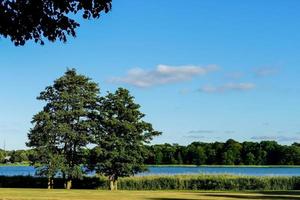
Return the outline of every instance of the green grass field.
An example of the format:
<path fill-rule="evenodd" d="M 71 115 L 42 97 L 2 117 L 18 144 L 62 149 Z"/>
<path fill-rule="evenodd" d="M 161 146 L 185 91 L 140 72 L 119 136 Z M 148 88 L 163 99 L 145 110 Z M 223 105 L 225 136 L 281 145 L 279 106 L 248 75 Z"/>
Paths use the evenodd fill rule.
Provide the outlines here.
<path fill-rule="evenodd" d="M 283 192 L 263 192 L 257 193 L 251 192 L 247 193 L 225 192 L 198 192 L 190 191 L 192 192 L 172 191 L 119 191 L 115 192 L 98 190 L 72 190 L 68 191 L 64 190 L 53 190 L 31 189 L 0 189 L 0 199 L 3 200 L 197 200 L 195 199 L 204 200 L 233 200 L 252 199 L 259 200 L 257 199 L 268 200 L 300 200 L 300 192 L 295 191 Z"/>

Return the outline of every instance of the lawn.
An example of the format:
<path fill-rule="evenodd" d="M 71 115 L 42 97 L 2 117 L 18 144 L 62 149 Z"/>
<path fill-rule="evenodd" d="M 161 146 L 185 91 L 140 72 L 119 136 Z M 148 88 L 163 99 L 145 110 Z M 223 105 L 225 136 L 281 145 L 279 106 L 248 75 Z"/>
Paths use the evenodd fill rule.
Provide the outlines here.
<path fill-rule="evenodd" d="M 72 190 L 68 191 L 64 190 L 53 190 L 31 189 L 0 189 L 0 199 L 3 200 L 191 200 L 200 199 L 207 200 L 222 200 L 228 199 L 236 200 L 248 199 L 279 200 L 283 199 L 287 200 L 300 199 L 300 192 L 295 191 L 287 192 L 270 192 L 252 193 L 254 192 L 246 193 L 224 192 L 198 192 L 190 191 L 192 192 L 170 191 L 119 191 L 115 192 L 96 190 Z"/>

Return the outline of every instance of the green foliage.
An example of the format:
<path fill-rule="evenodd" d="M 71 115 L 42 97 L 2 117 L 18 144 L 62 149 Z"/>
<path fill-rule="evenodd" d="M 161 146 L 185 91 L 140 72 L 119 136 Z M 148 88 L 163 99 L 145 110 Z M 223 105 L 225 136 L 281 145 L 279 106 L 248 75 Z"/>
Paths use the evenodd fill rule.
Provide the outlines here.
<path fill-rule="evenodd" d="M 123 190 L 202 190 L 231 191 L 260 190 L 258 191 L 267 190 L 300 190 L 300 177 L 260 177 L 242 176 L 220 175 L 179 175 L 177 176 L 156 176 L 134 177 L 120 178 L 118 182 L 118 187 Z M 0 188 L 43 188 L 47 187 L 47 178 L 39 177 L 29 177 L 24 176 L 8 177 L 0 176 Z M 74 179 L 73 184 L 73 188 L 80 189 L 103 189 L 105 190 L 109 188 L 109 181 L 104 177 L 84 177 L 81 179 Z M 55 188 L 64 188 L 64 180 L 60 178 L 55 178 Z"/>
<path fill-rule="evenodd" d="M 136 177 L 132 177 L 120 179 L 119 184 L 119 188 L 125 190 L 189 190 L 211 190 L 226 191 L 230 190 L 233 191 L 256 190 L 295 190 L 300 189 L 300 177 L 260 177 L 242 176 L 220 175 L 180 175 L 176 176 L 154 176 Z"/>
<path fill-rule="evenodd" d="M 150 145 L 146 146 L 147 150 L 149 153 L 144 163 L 146 164 L 155 165 L 155 164 L 160 165 L 167 164 L 165 165 L 180 164 L 189 164 L 198 165 L 195 158 L 199 156 L 196 151 L 191 154 L 192 150 L 196 150 L 195 146 L 200 146 L 204 151 L 206 157 L 204 165 L 225 165 L 223 158 L 225 150 L 225 143 L 216 142 L 214 143 L 204 143 L 194 142 L 187 146 L 183 146 L 176 144 L 172 145 L 170 144 Z M 244 142 L 239 144 L 242 145 L 242 149 L 240 149 L 240 154 L 237 154 L 240 156 L 239 161 L 236 165 L 300 165 L 300 147 L 297 143 L 290 145 L 276 145 L 276 150 L 265 149 L 264 145 L 266 142 L 274 143 L 269 141 L 264 141 L 259 143 L 255 142 Z M 35 150 L 18 150 L 16 151 L 0 151 L 0 159 L 1 157 L 1 152 L 2 152 L 2 156 L 5 155 L 9 156 L 16 155 L 23 152 L 27 156 L 16 156 L 22 159 L 20 163 L 26 163 L 30 160 L 34 160 L 35 154 Z M 88 155 L 89 149 L 84 149 L 84 155 Z M 272 159 L 270 158 L 274 156 L 278 158 Z M 28 160 L 24 158 L 28 158 Z M 267 157 L 269 160 L 268 162 Z"/>
<path fill-rule="evenodd" d="M 22 1 L 24 0 L 16 1 L 5 0 L 0 2 L 0 34 L 4 37 L 10 37 L 11 41 L 15 43 L 15 45 L 24 45 L 27 40 L 32 40 L 43 45 L 44 43 L 43 39 L 45 38 L 52 42 L 58 39 L 64 42 L 66 42 L 67 35 L 76 36 L 75 29 L 79 27 L 79 23 L 72 18 L 75 14 L 82 13 L 84 19 L 99 18 L 101 12 L 108 12 L 111 8 L 111 4 L 112 0 L 30 0 Z"/>
<path fill-rule="evenodd" d="M 48 187 L 52 189 L 54 177 L 59 173 L 66 182 L 66 188 L 70 188 L 74 179 L 82 178 L 85 172 L 83 166 L 87 166 L 98 173 L 106 175 L 115 184 L 119 177 L 131 176 L 146 169 L 143 165 L 144 159 L 148 153 L 145 144 L 150 142 L 154 136 L 161 134 L 153 129 L 151 124 L 143 121 L 144 114 L 139 111 L 140 106 L 134 102 L 134 97 L 130 95 L 128 90 L 120 88 L 114 93 L 109 93 L 104 97 L 100 97 L 98 85 L 85 76 L 77 74 L 75 69 L 71 69 L 66 71 L 65 75 L 54 81 L 53 85 L 49 86 L 41 93 L 38 99 L 46 102 L 46 104 L 40 112 L 35 115 L 32 120 L 33 126 L 28 135 L 29 142 L 26 145 L 33 148 L 30 158 L 32 164 L 38 168 L 38 175 L 44 176 L 48 177 Z M 19 157 L 16 156 L 12 157 L 18 161 L 25 159 L 25 154 L 20 154 Z M 90 151 L 87 146 L 92 145 L 96 147 Z"/>
<path fill-rule="evenodd" d="M 90 169 L 96 170 L 96 172 L 101 173 L 109 177 L 110 181 L 116 181 L 120 177 L 131 176 L 146 169 L 143 165 L 145 156 L 148 154 L 144 144 L 150 142 L 154 136 L 159 135 L 160 132 L 155 131 L 150 123 L 143 121 L 144 114 L 139 111 L 140 106 L 134 102 L 134 97 L 130 95 L 128 90 L 120 88 L 114 93 L 108 93 L 105 97 L 101 98 L 99 109 L 100 117 L 99 119 L 98 134 L 95 139 L 97 146 L 92 150 L 91 155 Z"/>
<path fill-rule="evenodd" d="M 25 150 L 16 150 L 18 151 L 13 151 L 10 153 L 11 159 L 10 157 L 10 162 L 15 163 L 27 162 L 29 161 L 28 159 L 28 155 Z"/>
<path fill-rule="evenodd" d="M 242 148 L 241 144 L 231 139 L 230 139 L 224 144 L 225 146 L 223 156 L 223 160 L 225 165 L 232 165 L 239 164 L 240 162 L 240 153 Z"/>
<path fill-rule="evenodd" d="M 74 69 L 67 71 L 64 76 L 56 80 L 53 85 L 46 88 L 37 99 L 47 102 L 43 110 L 34 116 L 32 122 L 34 126 L 30 131 L 28 135 L 29 141 L 27 145 L 35 148 L 35 153 L 33 157 L 33 164 L 39 168 L 39 173 L 52 178 L 56 173 L 60 171 L 66 179 L 80 178 L 83 173 L 81 166 L 85 158 L 85 151 L 86 145 L 90 143 L 93 133 L 94 122 L 91 118 L 98 113 L 96 109 L 99 98 L 99 89 L 97 84 L 93 82 L 88 78 L 82 75 L 78 75 Z"/>
<path fill-rule="evenodd" d="M 0 163 L 4 163 L 5 161 L 5 156 L 6 154 L 4 150 L 0 150 Z"/>
<path fill-rule="evenodd" d="M 151 152 L 145 162 L 150 165 L 161 164 L 182 164 L 205 165 L 300 165 L 300 145 L 296 143 L 288 146 L 286 145 L 280 145 L 274 141 L 263 141 L 259 143 L 255 142 L 246 142 L 240 143 L 231 139 L 224 143 L 218 142 L 210 143 L 194 142 L 186 146 L 181 146 L 177 144 L 172 145 L 170 144 L 164 144 L 148 146 L 148 150 Z"/>
<path fill-rule="evenodd" d="M 255 155 L 254 157 L 253 153 L 250 152 L 246 154 L 245 163 L 243 164 L 248 165 L 254 165 L 255 163 Z"/>

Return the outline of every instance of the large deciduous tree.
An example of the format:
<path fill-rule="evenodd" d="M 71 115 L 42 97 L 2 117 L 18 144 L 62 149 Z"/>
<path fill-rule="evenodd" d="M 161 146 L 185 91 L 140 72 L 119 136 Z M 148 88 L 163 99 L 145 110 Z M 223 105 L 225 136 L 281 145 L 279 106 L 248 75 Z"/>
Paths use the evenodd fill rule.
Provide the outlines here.
<path fill-rule="evenodd" d="M 72 184 L 72 179 L 81 177 L 84 172 L 81 165 L 85 159 L 86 153 L 85 149 L 93 134 L 95 134 L 94 129 L 95 126 L 93 116 L 97 115 L 97 105 L 99 101 L 99 89 L 97 84 L 93 82 L 88 78 L 82 75 L 78 75 L 74 69 L 70 69 L 62 77 L 56 80 L 53 85 L 48 87 L 39 95 L 38 99 L 47 102 L 43 109 L 33 117 L 33 126 L 28 135 L 29 141 L 27 145 L 36 149 L 36 158 L 34 164 L 39 168 L 39 172 L 49 177 L 49 185 L 51 185 L 51 180 L 58 172 L 62 173 L 66 183 L 66 188 L 70 189 Z"/>
<path fill-rule="evenodd" d="M 97 145 L 92 151 L 90 158 L 91 159 L 90 168 L 109 177 L 111 190 L 116 190 L 118 178 L 121 177 L 131 176 L 146 169 L 143 164 L 147 154 L 147 149 L 144 143 L 149 143 L 153 137 L 158 135 L 161 133 L 154 130 L 151 124 L 143 120 L 144 114 L 140 112 L 140 106 L 134 102 L 134 97 L 130 95 L 129 91 L 120 87 L 115 93 L 108 93 L 107 96 L 101 98 L 99 109 L 100 114 L 99 119 L 98 134 L 95 138 L 95 142 Z"/>
<path fill-rule="evenodd" d="M 99 18 L 101 12 L 110 12 L 112 0 L 0 0 L 0 34 L 4 37 L 8 37 L 17 45 L 24 45 L 26 41 L 33 40 L 38 43 L 44 44 L 43 38 L 45 38 L 52 42 L 58 39 L 64 42 L 67 40 L 67 35 L 75 36 L 76 34 L 75 29 L 79 27 L 79 23 L 70 17 L 80 12 L 85 19 L 95 18 Z"/>

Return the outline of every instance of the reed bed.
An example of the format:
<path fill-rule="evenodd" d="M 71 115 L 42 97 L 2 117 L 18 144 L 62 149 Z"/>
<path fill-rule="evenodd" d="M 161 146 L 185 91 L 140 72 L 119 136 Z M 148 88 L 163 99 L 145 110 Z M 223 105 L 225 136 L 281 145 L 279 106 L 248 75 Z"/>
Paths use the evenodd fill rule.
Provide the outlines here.
<path fill-rule="evenodd" d="M 206 190 L 229 191 L 238 191 L 277 190 L 300 190 L 300 177 L 267 177 L 245 176 L 221 175 L 161 175 L 159 176 L 142 176 L 123 178 L 119 179 L 118 184 L 118 188 L 121 190 Z M 25 176 L 18 176 L 10 177 L 0 176 L 0 187 L 5 188 L 47 188 L 47 178 Z M 101 189 L 105 190 L 109 188 L 109 184 L 106 177 L 101 176 L 99 177 L 85 177 L 82 179 L 73 181 L 73 189 Z M 59 178 L 54 180 L 55 188 L 63 188 L 63 180 Z"/>

